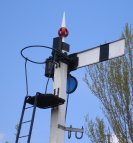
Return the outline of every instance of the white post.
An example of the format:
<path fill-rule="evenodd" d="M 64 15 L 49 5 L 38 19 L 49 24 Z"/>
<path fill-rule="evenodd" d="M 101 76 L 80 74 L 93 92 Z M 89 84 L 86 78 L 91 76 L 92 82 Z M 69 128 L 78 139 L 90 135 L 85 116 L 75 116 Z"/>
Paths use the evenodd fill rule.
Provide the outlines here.
<path fill-rule="evenodd" d="M 63 125 L 61 126 L 65 126 L 65 118 L 66 106 L 66 102 L 64 104 L 59 106 L 52 109 L 51 114 L 51 118 L 50 135 L 50 143 L 64 143 L 65 139 L 65 134 L 64 130 L 58 128 L 58 124 Z M 56 96 L 58 93 L 59 90 L 59 97 L 65 100 L 66 101 L 66 92 L 67 76 L 67 68 L 68 68 L 67 64 L 66 64 L 62 62 L 60 62 L 60 66 L 56 68 L 55 67 L 54 74 L 54 88 L 56 92 Z M 61 27 L 65 27 L 66 26 L 65 19 L 65 11 L 63 15 L 62 23 Z M 64 43 L 64 39 L 62 36 L 62 40 Z"/>
<path fill-rule="evenodd" d="M 64 143 L 64 136 L 65 138 L 64 130 L 58 128 L 58 124 L 65 126 L 65 115 L 66 107 L 66 103 L 64 103 L 64 104 L 52 109 L 51 116 L 51 126 L 50 130 L 51 128 L 50 137 L 50 143 Z M 59 97 L 60 97 L 66 100 L 66 89 L 67 73 L 67 65 L 63 63 L 60 63 L 60 67 L 56 68 L 55 67 L 54 80 L 54 89 L 56 89 L 56 95 L 58 90 L 59 88 Z"/>

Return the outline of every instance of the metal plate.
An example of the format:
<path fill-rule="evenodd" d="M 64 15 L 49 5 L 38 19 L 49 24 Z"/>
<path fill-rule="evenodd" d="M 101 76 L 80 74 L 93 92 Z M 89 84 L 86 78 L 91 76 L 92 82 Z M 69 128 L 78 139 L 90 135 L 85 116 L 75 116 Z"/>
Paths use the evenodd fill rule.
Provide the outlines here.
<path fill-rule="evenodd" d="M 89 49 L 84 51 L 78 52 L 80 53 L 74 53 L 77 55 L 79 62 L 78 60 L 78 64 L 77 68 L 79 68 L 93 64 L 108 60 L 121 56 L 125 55 L 124 54 L 125 46 L 125 39 L 122 39 L 112 42 L 101 45 L 94 48 Z"/>
<path fill-rule="evenodd" d="M 60 105 L 64 104 L 65 100 L 59 97 L 52 94 L 47 94 L 37 93 L 37 95 L 33 96 L 28 96 L 27 100 L 27 104 L 28 103 L 32 105 L 34 105 L 35 99 L 36 97 L 37 99 L 37 105 L 35 105 L 39 108 L 43 108 L 44 109 L 56 107 Z"/>

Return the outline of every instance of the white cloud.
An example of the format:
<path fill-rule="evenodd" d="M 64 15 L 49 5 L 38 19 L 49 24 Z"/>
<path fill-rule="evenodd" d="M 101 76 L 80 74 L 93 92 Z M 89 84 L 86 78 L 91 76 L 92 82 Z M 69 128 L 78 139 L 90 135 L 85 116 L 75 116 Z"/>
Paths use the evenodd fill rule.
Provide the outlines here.
<path fill-rule="evenodd" d="M 3 141 L 5 135 L 3 135 L 5 134 L 0 132 L 0 141 Z"/>

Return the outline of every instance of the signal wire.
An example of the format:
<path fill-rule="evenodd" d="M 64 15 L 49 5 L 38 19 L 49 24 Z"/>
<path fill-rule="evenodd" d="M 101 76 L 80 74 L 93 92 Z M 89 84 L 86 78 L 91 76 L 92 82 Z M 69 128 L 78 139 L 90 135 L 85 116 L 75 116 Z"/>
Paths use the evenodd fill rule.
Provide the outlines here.
<path fill-rule="evenodd" d="M 66 121 L 68 107 L 69 98 L 69 94 L 67 94 L 67 99 L 66 108 L 65 115 L 65 119 Z"/>
<path fill-rule="evenodd" d="M 29 93 L 28 90 L 28 81 L 27 68 L 27 61 L 28 61 L 26 57 L 25 59 L 25 73 L 26 85 L 26 95 L 27 97 Z"/>
<path fill-rule="evenodd" d="M 65 116 L 65 120 L 66 120 L 68 108 L 69 99 L 69 95 L 70 95 L 68 91 L 67 97 L 66 107 Z M 70 85 L 70 81 L 68 77 L 68 89 L 69 91 Z"/>

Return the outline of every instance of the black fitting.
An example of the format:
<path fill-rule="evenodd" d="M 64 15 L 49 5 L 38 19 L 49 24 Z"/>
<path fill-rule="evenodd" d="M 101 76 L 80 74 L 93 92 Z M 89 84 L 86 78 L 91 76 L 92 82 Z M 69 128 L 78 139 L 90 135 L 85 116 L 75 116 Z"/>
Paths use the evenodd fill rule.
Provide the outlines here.
<path fill-rule="evenodd" d="M 62 52 L 62 50 L 67 51 L 65 52 L 69 52 L 70 46 L 70 45 L 64 42 L 62 42 L 62 38 L 61 37 L 57 37 L 53 39 L 53 49 L 55 49 L 59 51 L 60 52 Z"/>
<path fill-rule="evenodd" d="M 53 39 L 53 49 L 52 54 L 54 61 L 58 63 L 62 62 L 67 64 L 68 66 L 68 73 L 70 73 L 72 71 L 77 69 L 78 63 L 78 59 L 77 54 L 75 54 L 67 55 L 67 52 L 69 52 L 69 46 L 70 48 L 69 44 L 68 44 L 64 42 L 62 42 L 62 38 L 61 37 L 57 37 Z M 64 51 L 66 52 L 61 52 Z"/>
<path fill-rule="evenodd" d="M 66 59 L 66 55 L 68 54 L 62 52 L 62 51 L 69 52 L 69 44 L 68 44 L 64 42 L 62 42 L 62 38 L 61 37 L 57 37 L 53 39 L 53 48 L 52 55 L 55 61 L 58 62 L 62 61 L 63 58 L 63 60 Z"/>
<path fill-rule="evenodd" d="M 53 59 L 52 57 L 48 57 L 50 58 L 46 59 L 45 74 L 45 76 L 49 78 L 53 78 L 54 74 L 54 66 L 55 62 L 54 64 Z"/>
<path fill-rule="evenodd" d="M 68 72 L 69 72 L 73 71 L 77 69 L 79 58 L 78 60 L 77 54 L 72 54 L 68 56 L 69 60 Z"/>

